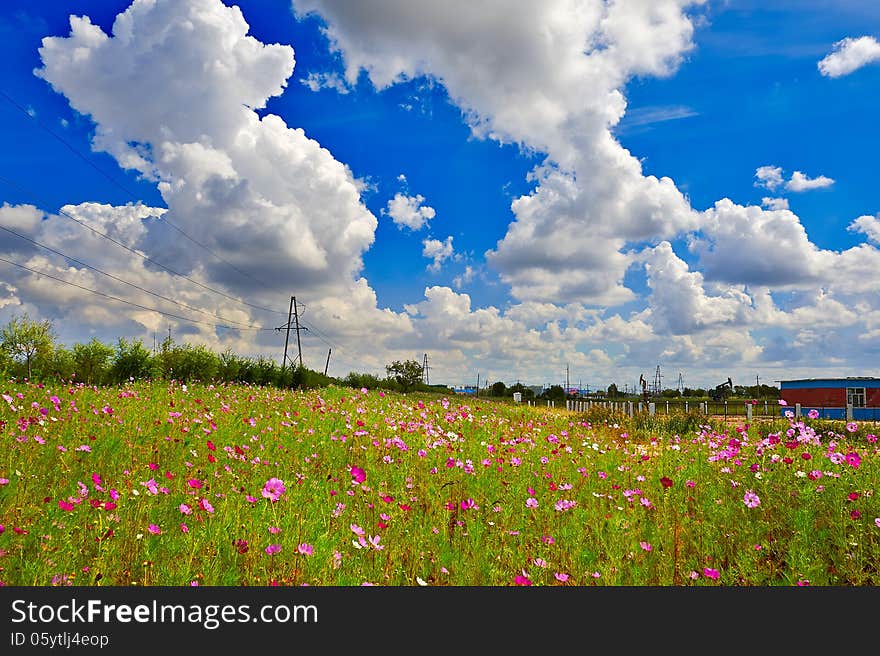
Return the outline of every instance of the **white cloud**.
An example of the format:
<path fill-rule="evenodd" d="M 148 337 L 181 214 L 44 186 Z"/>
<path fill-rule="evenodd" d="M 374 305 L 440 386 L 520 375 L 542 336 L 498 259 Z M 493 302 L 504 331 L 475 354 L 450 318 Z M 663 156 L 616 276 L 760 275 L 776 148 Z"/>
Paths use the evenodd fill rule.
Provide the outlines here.
<path fill-rule="evenodd" d="M 762 197 L 762 206 L 763 206 L 771 210 L 789 210 L 789 202 L 787 198 L 769 197 Z"/>
<path fill-rule="evenodd" d="M 412 197 L 398 191 L 393 198 L 388 201 L 387 206 L 383 213 L 388 214 L 399 228 L 407 227 L 411 230 L 416 231 L 427 225 L 429 221 L 436 216 L 436 211 L 431 207 L 423 204 L 425 199 L 420 193 Z"/>
<path fill-rule="evenodd" d="M 836 181 L 823 175 L 811 178 L 800 171 L 794 171 L 790 179 L 786 182 L 781 166 L 760 166 L 755 173 L 756 181 L 754 186 L 763 187 L 773 192 L 783 186 L 787 191 L 798 192 L 829 187 Z M 774 200 L 765 198 L 764 200 Z M 776 207 L 771 209 L 780 209 Z"/>
<path fill-rule="evenodd" d="M 822 75 L 833 78 L 847 75 L 868 64 L 880 60 L 880 42 L 875 38 L 868 35 L 856 38 L 848 37 L 835 43 L 833 51 L 824 58 L 818 62 L 817 66 Z"/>
<path fill-rule="evenodd" d="M 440 3 L 386 2 L 379 5 L 331 0 L 294 0 L 296 15 L 318 12 L 325 20 L 332 47 L 342 55 L 348 82 L 354 82 L 363 70 L 377 89 L 425 75 L 442 82 L 467 119 L 474 136 L 519 144 L 549 158 L 533 172 L 539 188 L 511 205 L 516 219 L 487 256 L 516 298 L 603 302 L 625 300 L 633 296 L 621 283 L 628 261 L 621 251 L 627 241 L 670 237 L 695 225 L 697 216 L 671 179 L 643 175 L 641 164 L 613 138 L 611 131 L 624 115 L 626 102 L 621 91 L 629 78 L 638 75 L 666 76 L 673 72 L 692 48 L 693 23 L 686 11 L 702 3 L 683 0 L 662 0 L 650 3 L 608 3 L 596 0 L 574 4 L 566 0 L 471 3 L 464 0 Z"/>
<path fill-rule="evenodd" d="M 464 271 L 460 274 L 454 277 L 453 283 L 456 289 L 460 289 L 472 281 L 476 273 L 475 269 L 470 265 L 466 265 Z"/>
<path fill-rule="evenodd" d="M 423 242 L 423 248 L 422 255 L 434 261 L 428 267 L 429 270 L 436 272 L 440 270 L 442 263 L 454 255 L 453 243 L 453 237 L 449 236 L 443 241 L 427 237 Z"/>
<path fill-rule="evenodd" d="M 823 175 L 818 176 L 815 178 L 810 178 L 799 171 L 794 171 L 789 181 L 786 183 L 785 188 L 790 191 L 797 192 L 805 191 L 813 189 L 825 188 L 834 184 L 834 180 Z"/>
<path fill-rule="evenodd" d="M 755 176 L 757 179 L 754 186 L 761 186 L 773 191 L 782 185 L 784 181 L 781 167 L 767 165 L 756 168 Z"/>
<path fill-rule="evenodd" d="M 342 95 L 348 94 L 351 90 L 347 82 L 335 72 L 326 73 L 316 72 L 311 72 L 306 78 L 299 81 L 313 92 L 317 92 L 323 89 L 331 89 Z"/>
<path fill-rule="evenodd" d="M 876 244 L 880 244 L 880 214 L 873 216 L 865 215 L 857 218 L 848 226 L 847 230 L 853 232 L 857 232 L 865 234 L 870 241 Z"/>

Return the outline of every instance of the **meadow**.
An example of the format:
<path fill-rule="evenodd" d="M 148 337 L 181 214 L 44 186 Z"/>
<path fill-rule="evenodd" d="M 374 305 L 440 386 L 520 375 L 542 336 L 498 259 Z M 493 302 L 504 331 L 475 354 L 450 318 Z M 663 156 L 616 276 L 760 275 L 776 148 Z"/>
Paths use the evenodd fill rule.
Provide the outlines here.
<path fill-rule="evenodd" d="M 384 585 L 737 586 L 816 585 L 859 586 L 880 584 L 880 501 L 876 495 L 880 472 L 875 425 L 789 418 L 716 424 L 699 416 L 628 417 L 599 410 L 588 413 L 448 395 L 392 392 L 332 386 L 304 391 L 246 385 L 135 381 L 119 386 L 6 382 L 0 385 L 0 582 L 6 586 L 297 585 L 326 586 Z"/>

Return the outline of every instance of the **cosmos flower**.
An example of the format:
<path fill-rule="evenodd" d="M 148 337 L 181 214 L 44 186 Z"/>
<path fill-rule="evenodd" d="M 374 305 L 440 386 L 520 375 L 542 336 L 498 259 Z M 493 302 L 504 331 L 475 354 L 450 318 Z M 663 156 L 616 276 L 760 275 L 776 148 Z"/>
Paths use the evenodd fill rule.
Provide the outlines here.
<path fill-rule="evenodd" d="M 748 490 L 745 494 L 743 498 L 745 505 L 750 508 L 754 508 L 760 505 L 760 499 L 756 493 L 752 490 Z"/>
<path fill-rule="evenodd" d="M 266 481 L 262 490 L 262 496 L 268 499 L 273 503 L 278 501 L 283 493 L 287 490 L 283 481 L 274 477 Z"/>
<path fill-rule="evenodd" d="M 280 544 L 270 544 L 265 548 L 265 552 L 270 556 L 276 554 L 280 552 L 282 548 Z"/>

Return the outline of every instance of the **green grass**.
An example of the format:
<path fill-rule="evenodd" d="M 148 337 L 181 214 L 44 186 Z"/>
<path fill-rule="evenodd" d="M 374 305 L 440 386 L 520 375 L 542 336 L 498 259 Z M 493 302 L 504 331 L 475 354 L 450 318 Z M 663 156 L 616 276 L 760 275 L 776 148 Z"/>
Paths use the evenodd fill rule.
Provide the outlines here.
<path fill-rule="evenodd" d="M 535 585 L 796 585 L 877 585 L 880 581 L 880 503 L 875 492 L 880 473 L 876 439 L 869 424 L 850 434 L 843 425 L 756 421 L 747 427 L 712 423 L 700 415 L 626 416 L 595 408 L 588 414 L 437 394 L 399 394 L 331 387 L 303 392 L 244 386 L 138 382 L 123 387 L 47 386 L 7 382 L 0 405 L 0 432 L 5 446 L 0 457 L 0 581 L 8 585 L 325 585 L 509 585 L 527 580 Z M 270 478 L 282 479 L 286 490 L 274 503 L 261 494 Z M 758 495 L 759 506 L 746 507 L 746 490 Z M 354 481 L 352 467 L 364 470 L 364 481 Z M 281 545 L 278 554 L 267 554 L 268 545 Z"/>

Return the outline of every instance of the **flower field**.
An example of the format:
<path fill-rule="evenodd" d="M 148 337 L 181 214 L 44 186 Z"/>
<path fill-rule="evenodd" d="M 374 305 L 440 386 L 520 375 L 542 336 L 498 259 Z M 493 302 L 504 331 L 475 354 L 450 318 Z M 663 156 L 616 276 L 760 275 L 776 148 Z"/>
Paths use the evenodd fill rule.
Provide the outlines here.
<path fill-rule="evenodd" d="M 834 425 L 809 418 L 750 425 L 696 425 L 686 430 L 659 419 L 649 427 L 628 418 L 435 395 L 406 395 L 336 387 L 301 392 L 253 386 L 134 382 L 120 387 L 58 386 L 6 382 L 0 402 L 0 582 L 6 585 L 306 585 L 319 586 L 386 585 L 556 585 L 655 586 L 880 585 L 880 502 L 875 492 L 880 476 L 876 429 L 869 425 Z"/>

